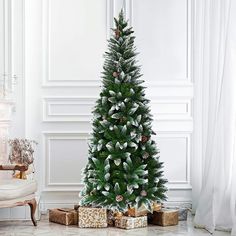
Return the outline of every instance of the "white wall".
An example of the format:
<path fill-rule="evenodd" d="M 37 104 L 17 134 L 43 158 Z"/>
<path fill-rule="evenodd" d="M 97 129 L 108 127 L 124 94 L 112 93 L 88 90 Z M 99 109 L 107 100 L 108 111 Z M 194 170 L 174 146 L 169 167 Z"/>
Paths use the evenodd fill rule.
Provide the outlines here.
<path fill-rule="evenodd" d="M 8 0 L 0 0 L 0 72 L 0 80 L 4 76 L 9 82 L 6 87 L 7 97 L 4 101 L 0 99 L 1 107 L 3 110 L 0 109 L 0 162 L 6 162 L 8 157 L 6 148 L 9 135 L 13 137 L 24 137 L 25 133 L 24 132 L 24 103 L 25 99 L 24 92 L 23 57 L 23 0 L 14 1 Z M 29 211 L 25 211 L 25 207 L 17 207 L 13 209 L 0 209 L 0 219 L 20 219 L 29 217 Z M 8 110 L 4 109 L 2 102 L 5 102 L 5 106 L 8 107 Z M 17 75 L 17 86 L 15 86 L 15 75 Z M 11 91 L 15 91 L 12 95 Z M 16 109 L 18 113 L 14 113 Z M 12 107 L 12 101 L 14 102 Z"/>
<path fill-rule="evenodd" d="M 60 205 L 71 205 L 77 201 L 77 195 L 82 186 L 80 172 L 87 160 L 87 141 L 91 127 L 91 109 L 99 94 L 101 82 L 100 77 L 102 69 L 103 59 L 102 55 L 106 49 L 106 41 L 109 37 L 113 16 L 117 16 L 120 9 L 124 5 L 126 14 L 135 30 L 137 48 L 140 53 L 139 59 L 147 88 L 146 93 L 151 100 L 151 106 L 154 117 L 154 129 L 157 133 L 156 140 L 161 152 L 161 159 L 165 164 L 165 174 L 169 181 L 168 201 L 173 204 L 191 203 L 191 170 L 193 118 L 192 114 L 193 86 L 191 72 L 192 11 L 191 0 L 152 0 L 148 1 L 140 0 L 102 0 L 98 1 L 86 0 L 21 0 L 23 11 L 19 5 L 20 14 L 24 14 L 24 21 L 21 29 L 24 34 L 23 54 L 19 52 L 23 59 L 23 65 L 18 57 L 23 73 L 19 70 L 25 85 L 17 88 L 25 93 L 17 93 L 17 109 L 14 126 L 22 127 L 22 131 L 14 127 L 12 135 L 23 135 L 36 139 L 39 143 L 36 153 L 39 187 L 41 194 L 41 201 L 43 209 Z"/>

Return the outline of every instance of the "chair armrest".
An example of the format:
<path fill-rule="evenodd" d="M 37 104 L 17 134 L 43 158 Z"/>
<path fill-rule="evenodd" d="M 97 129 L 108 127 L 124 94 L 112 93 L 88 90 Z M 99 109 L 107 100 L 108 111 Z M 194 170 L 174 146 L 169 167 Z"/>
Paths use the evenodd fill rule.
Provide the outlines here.
<path fill-rule="evenodd" d="M 26 165 L 0 165 L 0 170 L 9 170 L 7 171 L 12 170 L 17 170 L 21 172 L 27 171 L 28 170 L 28 166 Z"/>

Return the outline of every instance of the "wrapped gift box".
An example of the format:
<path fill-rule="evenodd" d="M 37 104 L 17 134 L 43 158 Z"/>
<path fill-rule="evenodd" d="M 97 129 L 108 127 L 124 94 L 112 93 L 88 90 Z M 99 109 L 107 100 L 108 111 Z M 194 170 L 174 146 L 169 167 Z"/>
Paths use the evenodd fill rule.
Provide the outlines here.
<path fill-rule="evenodd" d="M 68 208 L 60 208 L 56 209 L 50 209 L 49 212 L 49 221 L 52 222 L 61 224 L 66 225 L 77 225 L 78 223 L 78 212 L 76 210 Z"/>
<path fill-rule="evenodd" d="M 146 206 L 142 206 L 139 208 L 129 208 L 127 212 L 124 214 L 127 216 L 137 217 L 141 216 L 145 216 L 150 212 L 144 207 Z M 157 203 L 153 203 L 152 210 L 153 211 L 159 211 L 161 208 L 161 204 Z"/>
<path fill-rule="evenodd" d="M 79 207 L 78 210 L 78 219 L 79 217 L 78 226 L 81 228 L 98 228 L 107 227 L 107 209 L 101 208 L 83 207 Z"/>
<path fill-rule="evenodd" d="M 172 209 L 168 209 L 164 208 L 159 211 L 154 211 L 153 214 L 149 214 L 149 223 L 161 226 L 168 226 L 177 225 L 178 223 L 178 219 L 179 215 L 178 210 Z"/>
<path fill-rule="evenodd" d="M 181 221 L 186 221 L 187 219 L 188 211 L 189 209 L 185 207 L 167 207 L 167 209 L 173 209 L 178 210 L 178 216 L 179 214 L 178 220 Z"/>
<path fill-rule="evenodd" d="M 178 209 L 179 215 L 179 221 L 186 221 L 187 219 L 188 212 L 188 208 L 180 208 Z"/>
<path fill-rule="evenodd" d="M 127 229 L 131 229 L 143 227 L 147 227 L 147 216 L 133 217 L 123 216 L 119 218 L 116 218 L 115 221 L 115 227 L 120 228 Z"/>

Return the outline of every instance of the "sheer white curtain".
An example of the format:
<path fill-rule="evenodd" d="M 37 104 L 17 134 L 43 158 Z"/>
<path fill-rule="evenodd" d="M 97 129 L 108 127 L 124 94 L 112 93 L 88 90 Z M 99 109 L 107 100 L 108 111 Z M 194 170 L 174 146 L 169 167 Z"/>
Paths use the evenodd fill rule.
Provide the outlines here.
<path fill-rule="evenodd" d="M 215 229 L 224 230 L 229 230 L 233 229 L 231 234 L 236 236 L 236 139 L 236 89 L 235 85 L 236 79 L 236 0 L 196 0 L 196 9 L 201 10 L 203 19 L 202 34 L 202 60 L 201 73 L 203 84 L 202 90 L 203 92 L 203 111 L 205 112 L 203 116 L 203 161 L 204 165 L 202 187 L 194 221 L 196 226 L 202 227 L 213 233 Z M 199 16 L 197 11 L 196 17 Z"/>

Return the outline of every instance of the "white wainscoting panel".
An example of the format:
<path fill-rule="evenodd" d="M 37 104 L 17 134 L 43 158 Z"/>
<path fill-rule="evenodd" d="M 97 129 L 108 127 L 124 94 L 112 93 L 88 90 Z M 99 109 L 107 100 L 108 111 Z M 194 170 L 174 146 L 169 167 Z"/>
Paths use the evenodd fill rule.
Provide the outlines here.
<path fill-rule="evenodd" d="M 189 32 L 190 19 L 189 5 L 190 1 L 186 0 L 151 0 L 147 2 L 140 0 L 132 1 L 132 21 L 136 36 L 136 43 L 138 50 L 140 53 L 139 59 L 142 66 L 142 72 L 148 82 L 169 81 L 173 81 L 177 82 L 184 81 L 186 82 L 190 80 L 190 44 L 191 40 Z"/>
<path fill-rule="evenodd" d="M 43 99 L 43 120 L 44 122 L 48 122 L 52 121 L 57 122 L 64 121 L 62 122 L 81 121 L 85 121 L 89 122 L 92 118 L 92 113 L 91 113 L 95 105 L 95 100 L 96 102 L 97 97 L 46 97 L 44 98 Z"/>
<path fill-rule="evenodd" d="M 82 178 L 81 171 L 85 166 L 87 162 L 88 146 L 88 141 L 89 135 L 86 133 L 68 133 L 60 132 L 54 133 L 44 132 L 44 140 L 45 160 L 44 164 L 45 172 L 45 182 L 44 191 L 49 191 L 54 189 L 64 191 L 68 190 L 72 191 L 75 190 L 79 191 L 81 189 L 77 188 L 82 186 L 81 179 Z"/>
<path fill-rule="evenodd" d="M 107 29 L 106 0 L 95 1 L 91 0 L 43 0 L 44 7 L 43 12 L 44 25 L 43 23 L 44 31 L 44 58 L 44 85 L 55 86 L 78 85 L 82 82 L 100 81 L 99 77 L 102 67 L 102 63 L 101 56 L 104 52 L 106 47 Z"/>
<path fill-rule="evenodd" d="M 151 107 L 152 112 L 154 120 L 181 120 L 185 121 L 187 120 L 191 120 L 192 118 L 192 107 L 191 109 L 192 104 L 191 99 L 186 98 L 186 99 L 177 98 L 173 99 L 159 98 L 155 98 L 157 99 L 151 99 L 150 107 Z"/>
<path fill-rule="evenodd" d="M 43 122 L 51 122 L 49 121 L 57 122 L 64 121 L 62 122 L 81 121 L 85 121 L 89 122 L 92 118 L 92 111 L 95 105 L 95 103 L 98 97 L 65 97 L 43 97 Z M 159 98 L 150 98 L 150 106 L 155 120 L 192 120 L 192 103 L 191 98 L 185 98 L 173 97 L 172 99 L 157 97 Z"/>
<path fill-rule="evenodd" d="M 156 141 L 160 151 L 160 160 L 164 162 L 164 174 L 168 181 L 168 185 L 170 189 L 176 189 L 180 188 L 191 189 L 190 176 L 190 156 L 191 152 L 190 147 L 191 141 L 189 133 L 181 132 L 172 133 L 166 132 L 161 132 L 157 134 Z"/>

